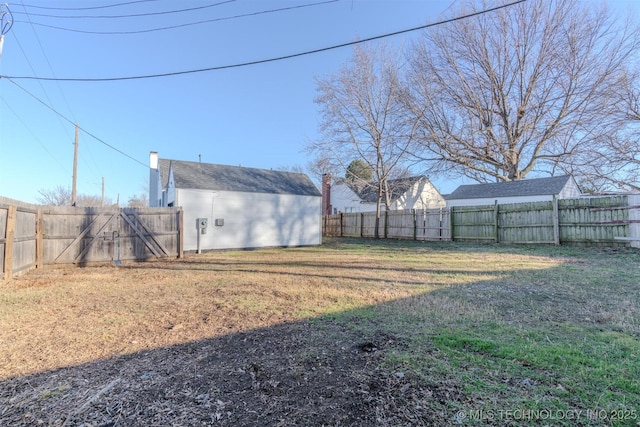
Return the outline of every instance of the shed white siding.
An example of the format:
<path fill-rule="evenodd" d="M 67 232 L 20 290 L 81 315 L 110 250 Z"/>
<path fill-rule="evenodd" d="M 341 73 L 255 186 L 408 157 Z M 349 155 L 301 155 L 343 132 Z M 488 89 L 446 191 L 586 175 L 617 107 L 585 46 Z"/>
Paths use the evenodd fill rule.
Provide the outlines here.
<path fill-rule="evenodd" d="M 321 208 L 321 198 L 316 196 L 219 191 L 187 189 L 176 189 L 176 206 L 181 206 L 184 211 L 184 250 L 197 250 L 197 237 L 196 218 L 208 218 L 208 226 L 205 234 L 200 234 L 200 246 L 201 250 L 245 248 L 320 245 L 321 241 L 322 228 L 320 212 Z M 223 225 L 216 225 L 216 220 L 222 220 Z"/>

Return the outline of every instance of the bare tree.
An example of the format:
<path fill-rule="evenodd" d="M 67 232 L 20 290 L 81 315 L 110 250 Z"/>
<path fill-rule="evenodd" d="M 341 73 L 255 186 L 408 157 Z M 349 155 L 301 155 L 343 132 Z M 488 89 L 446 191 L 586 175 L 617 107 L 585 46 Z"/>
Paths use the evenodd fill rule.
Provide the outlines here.
<path fill-rule="evenodd" d="M 347 171 L 348 163 L 355 159 L 361 159 L 372 172 L 377 182 L 376 227 L 375 233 L 377 238 L 382 203 L 388 210 L 390 203 L 390 193 L 387 187 L 387 181 L 395 169 L 406 160 L 406 150 L 411 142 L 412 130 L 402 112 L 403 86 L 400 74 L 400 60 L 388 49 L 382 45 L 372 47 L 356 46 L 351 61 L 334 75 L 317 79 L 317 90 L 319 94 L 316 101 L 321 107 L 322 114 L 321 129 L 323 141 L 314 144 L 312 148 L 318 157 L 331 163 L 327 168 Z M 370 185 L 370 181 L 362 184 Z"/>
<path fill-rule="evenodd" d="M 38 203 L 45 205 L 58 206 L 71 206 L 71 193 L 70 189 L 60 185 L 59 185 L 51 189 L 42 189 L 38 190 L 38 194 L 37 199 Z"/>
<path fill-rule="evenodd" d="M 640 191 L 640 76 L 629 74 L 619 89 L 615 115 L 620 123 L 624 125 L 602 140 L 600 144 L 586 149 L 578 155 L 574 163 L 580 166 L 582 185 L 594 191 L 620 190 Z"/>
<path fill-rule="evenodd" d="M 618 166 L 618 169 L 612 173 L 605 175 L 608 179 L 619 187 L 635 191 L 640 191 L 640 71 L 634 76 L 630 77 L 625 83 L 622 100 L 623 104 L 622 112 L 625 121 L 630 121 L 629 125 L 613 140 L 614 144 L 610 145 L 613 159 Z"/>
<path fill-rule="evenodd" d="M 529 0 L 529 1 L 431 29 L 410 51 L 410 95 L 407 104 L 419 123 L 420 143 L 413 151 L 422 159 L 433 161 L 456 175 L 465 175 L 480 182 L 520 180 L 534 170 L 552 173 L 559 168 L 580 174 L 579 154 L 600 147 L 624 125 L 614 114 L 616 90 L 624 79 L 626 69 L 639 46 L 638 31 L 614 18 L 605 8 L 595 8 L 575 0 Z M 478 2 L 470 2 L 462 13 L 477 11 Z"/>
<path fill-rule="evenodd" d="M 142 192 L 139 194 L 130 196 L 127 203 L 128 207 L 138 208 L 142 208 L 150 206 L 149 205 L 149 203 L 148 196 L 146 192 Z"/>
<path fill-rule="evenodd" d="M 114 205 L 113 201 L 109 198 L 105 198 L 103 201 L 101 196 L 96 195 L 78 194 L 77 199 L 76 206 L 87 207 L 97 207 Z"/>

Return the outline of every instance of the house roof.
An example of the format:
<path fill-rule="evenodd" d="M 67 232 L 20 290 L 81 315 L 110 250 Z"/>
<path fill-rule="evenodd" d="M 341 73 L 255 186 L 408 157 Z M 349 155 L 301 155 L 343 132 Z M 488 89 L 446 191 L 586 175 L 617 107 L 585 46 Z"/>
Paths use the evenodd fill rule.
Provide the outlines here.
<path fill-rule="evenodd" d="M 338 182 L 347 186 L 360 198 L 361 202 L 368 203 L 376 203 L 377 199 L 377 182 L 368 183 L 364 184 L 345 179 L 342 179 Z M 389 180 L 387 181 L 391 195 L 391 201 L 393 202 L 403 195 L 417 183 L 422 180 L 428 180 L 423 174 L 418 176 L 415 176 Z"/>
<path fill-rule="evenodd" d="M 514 197 L 521 196 L 550 195 L 556 195 L 560 193 L 572 177 L 568 175 L 552 177 L 522 180 L 506 182 L 484 184 L 466 185 L 462 185 L 445 198 L 448 200 L 471 199 L 480 198 Z"/>
<path fill-rule="evenodd" d="M 162 186 L 166 187 L 168 180 L 170 166 L 173 170 L 175 187 L 179 189 L 192 189 L 245 192 L 321 196 L 319 191 L 306 174 L 233 166 L 174 160 L 159 159 L 159 168 L 162 178 Z"/>

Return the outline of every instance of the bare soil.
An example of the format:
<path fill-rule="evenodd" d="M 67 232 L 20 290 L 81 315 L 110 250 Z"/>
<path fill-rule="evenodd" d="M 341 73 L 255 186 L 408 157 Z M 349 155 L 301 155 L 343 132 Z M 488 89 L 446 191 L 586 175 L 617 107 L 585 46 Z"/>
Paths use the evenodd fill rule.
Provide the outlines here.
<path fill-rule="evenodd" d="M 3 425 L 84 425 L 106 426 L 220 425 L 246 426 L 269 425 L 432 425 L 438 424 L 438 415 L 420 411 L 420 402 L 426 398 L 447 400 L 459 398 L 457 391 L 442 384 L 412 384 L 412 379 L 399 372 L 390 372 L 380 367 L 381 356 L 387 348 L 397 344 L 392 337 L 380 336 L 361 337 L 330 323 L 324 323 L 325 334 L 318 334 L 314 324 L 298 322 L 133 354 L 8 380 L 2 383 L 2 399 L 6 406 L 0 411 Z"/>
<path fill-rule="evenodd" d="M 426 381 L 409 371 L 393 369 L 384 363 L 385 356 L 407 340 L 376 328 L 376 321 L 359 317 L 358 307 L 398 300 L 441 286 L 428 270 L 409 270 L 393 261 L 383 263 L 372 254 L 302 248 L 298 249 L 210 253 L 184 259 L 125 265 L 34 271 L 0 286 L 0 379 L 0 425 L 101 426 L 180 426 L 203 425 L 252 426 L 308 426 L 439 425 L 451 415 L 433 412 L 434 405 L 424 403 L 462 399 L 457 387 L 440 380 Z M 350 313 L 346 323 L 331 313 Z"/>

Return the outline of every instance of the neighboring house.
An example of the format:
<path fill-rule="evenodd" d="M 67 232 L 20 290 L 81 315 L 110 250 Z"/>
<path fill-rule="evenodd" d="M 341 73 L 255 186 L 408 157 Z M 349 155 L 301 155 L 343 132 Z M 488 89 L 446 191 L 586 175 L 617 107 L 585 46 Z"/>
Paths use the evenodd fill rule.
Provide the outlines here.
<path fill-rule="evenodd" d="M 565 175 L 555 177 L 530 179 L 506 182 L 469 185 L 461 185 L 453 192 L 446 196 L 447 207 L 458 206 L 466 206 L 513 203 L 544 201 L 552 200 L 554 196 L 559 199 L 579 198 L 582 194 L 572 175 Z"/>
<path fill-rule="evenodd" d="M 150 187 L 149 200 L 150 206 L 171 206 L 182 207 L 184 214 L 184 250 L 228 249 L 317 245 L 321 244 L 322 225 L 321 220 L 321 193 L 305 174 L 231 166 L 174 160 L 159 159 L 157 152 L 150 152 Z"/>
<path fill-rule="evenodd" d="M 330 176 L 326 174 L 323 178 L 323 214 L 362 212 L 369 212 L 376 211 L 377 197 L 377 183 L 358 183 L 351 180 L 337 179 L 332 185 Z M 445 207 L 445 201 L 438 191 L 425 176 L 415 176 L 405 178 L 388 180 L 391 201 L 390 210 L 417 209 L 427 209 Z M 384 211 L 384 198 L 380 207 Z"/>

